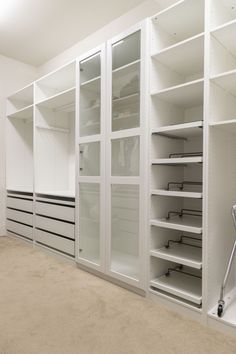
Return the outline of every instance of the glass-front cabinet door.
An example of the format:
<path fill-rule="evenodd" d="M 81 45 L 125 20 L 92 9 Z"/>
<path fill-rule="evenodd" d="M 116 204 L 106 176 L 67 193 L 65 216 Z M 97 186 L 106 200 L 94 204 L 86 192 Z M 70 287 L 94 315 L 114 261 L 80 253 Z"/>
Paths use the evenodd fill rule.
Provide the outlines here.
<path fill-rule="evenodd" d="M 142 54 L 142 28 L 138 25 L 136 28 L 112 40 L 108 44 L 109 71 L 108 75 L 110 84 L 108 130 L 109 137 L 106 145 L 109 152 L 109 160 L 107 191 L 108 195 L 108 243 L 107 266 L 109 275 L 123 281 L 140 288 L 144 288 L 143 264 L 141 253 L 146 254 L 142 244 L 143 224 L 140 216 L 143 212 L 143 206 L 140 202 L 143 192 L 142 179 L 142 166 L 144 146 L 143 141 L 145 115 L 142 96 L 145 89 L 143 80 L 144 70 Z"/>
<path fill-rule="evenodd" d="M 105 159 L 104 134 L 105 90 L 105 77 L 104 73 L 105 69 L 104 63 L 105 49 L 105 44 L 97 49 L 80 58 L 78 63 L 79 81 L 79 104 L 78 109 L 79 113 L 77 123 L 78 146 L 77 153 L 78 181 L 77 192 L 78 207 L 77 230 L 78 234 L 77 251 L 77 258 L 78 262 L 93 268 L 104 271 L 104 244 L 103 240 L 104 234 L 104 208 L 105 194 L 104 190 L 105 184 L 105 174 L 104 163 Z"/>

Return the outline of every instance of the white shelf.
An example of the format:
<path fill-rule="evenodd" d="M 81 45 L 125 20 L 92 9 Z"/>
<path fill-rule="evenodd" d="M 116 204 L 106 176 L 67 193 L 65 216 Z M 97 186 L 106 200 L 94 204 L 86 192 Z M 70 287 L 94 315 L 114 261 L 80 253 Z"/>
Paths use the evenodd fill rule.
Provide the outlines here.
<path fill-rule="evenodd" d="M 203 129 L 202 131 L 203 125 L 203 121 L 194 121 L 194 122 L 179 124 L 171 125 L 152 129 L 152 134 L 167 135 L 173 137 L 181 137 L 185 138 L 202 135 Z"/>
<path fill-rule="evenodd" d="M 117 68 L 112 71 L 112 72 L 114 76 L 113 75 L 113 79 L 116 75 L 115 74 L 117 73 L 119 77 L 119 73 L 122 72 L 122 75 L 125 75 L 127 73 L 131 73 L 129 72 L 136 71 L 140 66 L 141 60 L 139 59 L 127 64 Z"/>
<path fill-rule="evenodd" d="M 200 199 L 203 197 L 203 193 L 199 192 L 188 191 L 172 190 L 158 189 L 154 189 L 156 190 L 152 190 L 151 193 L 153 195 L 165 196 L 176 197 L 189 198 Z"/>
<path fill-rule="evenodd" d="M 30 105 L 26 107 L 18 110 L 16 112 L 9 114 L 8 115 L 9 118 L 11 118 L 33 120 L 33 105 Z"/>
<path fill-rule="evenodd" d="M 29 102 L 28 103 L 27 105 L 33 104 L 33 92 L 34 84 L 32 83 L 15 92 L 10 96 L 9 95 L 8 100 L 13 101 L 19 101 L 25 103 Z"/>
<path fill-rule="evenodd" d="M 152 53 L 152 58 L 160 62 L 174 71 L 186 77 L 197 73 L 203 72 L 204 60 L 204 34 L 202 33 L 195 36 L 171 46 L 153 54 Z"/>
<path fill-rule="evenodd" d="M 210 317 L 218 321 L 227 325 L 229 325 L 235 328 L 236 326 L 236 288 L 233 288 L 229 293 L 225 294 L 225 299 L 224 297 L 225 305 L 223 314 L 221 318 L 218 317 L 217 312 L 218 304 L 211 309 L 208 314 L 209 316 Z"/>
<path fill-rule="evenodd" d="M 133 103 L 139 100 L 140 93 L 136 93 L 126 96 L 115 98 L 112 99 L 112 102 L 114 106 L 117 102 L 119 105 L 123 105 L 121 104 L 123 103 L 127 105 L 128 104 L 127 101 L 129 101 Z"/>
<path fill-rule="evenodd" d="M 152 159 L 151 161 L 152 165 L 178 165 L 189 164 L 202 163 L 203 161 L 203 157 L 199 156 L 194 156 L 196 157 L 191 157 L 173 158 L 166 158 Z"/>
<path fill-rule="evenodd" d="M 80 84 L 81 89 L 85 89 L 91 92 L 97 93 L 98 94 L 101 90 L 101 76 L 94 78 L 85 82 L 81 83 L 81 86 Z"/>
<path fill-rule="evenodd" d="M 236 69 L 234 70 L 228 71 L 215 76 L 211 78 L 211 81 L 221 87 L 226 91 L 231 93 L 232 95 L 236 95 L 236 87 L 235 83 L 236 77 Z"/>
<path fill-rule="evenodd" d="M 219 128 L 226 131 L 227 132 L 234 134 L 236 133 L 236 119 L 230 119 L 232 120 L 227 120 L 215 122 L 211 123 L 210 126 L 211 127 Z"/>
<path fill-rule="evenodd" d="M 177 263 L 197 269 L 201 269 L 202 267 L 202 249 L 200 248 L 195 247 L 183 244 L 171 244 L 169 248 L 164 247 L 159 249 L 153 250 L 150 251 L 151 256 L 159 258 Z"/>
<path fill-rule="evenodd" d="M 235 40 L 236 30 L 236 20 L 234 20 L 229 22 L 228 22 L 212 30 L 211 33 L 218 41 L 222 43 L 225 48 L 227 48 L 228 51 L 235 56 L 236 56 L 236 44 Z"/>
<path fill-rule="evenodd" d="M 44 107 L 52 109 L 59 109 L 75 103 L 75 87 L 69 89 L 52 96 L 49 98 L 48 98 L 36 103 L 36 105 L 40 107 Z"/>
<path fill-rule="evenodd" d="M 164 275 L 158 278 L 151 280 L 150 285 L 164 291 L 194 303 L 200 305 L 202 301 L 201 284 L 201 279 L 187 275 L 175 272 L 171 272 L 169 276 Z"/>
<path fill-rule="evenodd" d="M 152 96 L 163 100 L 175 105 L 184 107 L 186 108 L 196 106 L 203 104 L 203 84 L 204 80 L 203 79 L 200 79 L 196 80 L 179 85 L 165 89 L 154 92 L 151 93 Z"/>
<path fill-rule="evenodd" d="M 75 198 L 75 192 L 73 191 L 65 191 L 67 190 L 63 191 L 64 190 L 56 191 L 50 191 L 42 190 L 38 190 L 34 192 L 37 194 L 50 195 L 54 196 L 63 197 L 70 197 Z"/>
<path fill-rule="evenodd" d="M 153 24 L 157 25 L 163 30 L 164 30 L 172 37 L 172 41 L 178 42 L 193 36 L 199 33 L 203 32 L 204 24 L 204 8 L 202 0 L 190 0 L 186 1 L 182 0 L 164 10 L 158 13 L 152 18 Z"/>
<path fill-rule="evenodd" d="M 183 216 L 181 217 L 177 216 L 175 217 L 171 217 L 171 218 L 167 220 L 166 218 L 158 219 L 152 219 L 150 222 L 151 225 L 154 226 L 170 229 L 193 233 L 197 234 L 201 234 L 202 232 L 202 219 L 201 217 L 189 216 Z"/>

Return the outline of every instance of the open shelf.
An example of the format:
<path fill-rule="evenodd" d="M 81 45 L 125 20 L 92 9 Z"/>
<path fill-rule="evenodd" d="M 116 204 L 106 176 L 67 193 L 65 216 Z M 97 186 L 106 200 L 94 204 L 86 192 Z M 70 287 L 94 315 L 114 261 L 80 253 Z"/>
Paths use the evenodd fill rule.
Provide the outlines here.
<path fill-rule="evenodd" d="M 210 317 L 222 323 L 224 323 L 233 327 L 236 328 L 236 288 L 234 288 L 228 293 L 227 293 L 224 299 L 225 303 L 224 311 L 222 317 L 220 318 L 218 317 L 217 312 L 218 304 L 211 309 L 208 314 L 209 316 Z"/>
<path fill-rule="evenodd" d="M 164 10 L 156 14 L 152 19 L 153 27 L 153 31 L 155 31 L 159 37 L 153 45 L 158 50 L 169 46 L 173 44 L 194 36 L 204 31 L 204 2 L 201 0 L 190 0 L 186 1 L 182 0 Z"/>
<path fill-rule="evenodd" d="M 202 163 L 203 161 L 203 157 L 199 156 L 194 156 L 196 157 L 191 157 L 173 158 L 166 158 L 152 159 L 151 161 L 152 165 L 178 165 L 189 164 Z"/>
<path fill-rule="evenodd" d="M 35 85 L 31 84 L 27 86 L 11 95 L 7 100 L 7 116 L 13 116 L 17 118 L 21 118 L 21 112 L 22 112 L 28 108 L 33 105 L 33 98 L 34 86 Z"/>
<path fill-rule="evenodd" d="M 165 218 L 158 219 L 154 219 L 150 220 L 150 225 L 159 227 L 187 232 L 198 234 L 202 234 L 202 220 L 200 217 L 188 216 L 183 216 L 181 217 L 177 216 L 168 220 Z"/>
<path fill-rule="evenodd" d="M 44 107 L 52 109 L 61 109 L 67 111 L 72 111 L 76 108 L 74 108 L 75 104 L 75 87 L 74 87 L 60 93 L 54 95 L 49 98 L 43 100 L 39 102 L 37 102 L 37 106 L 42 107 Z"/>
<path fill-rule="evenodd" d="M 33 105 L 30 105 L 24 108 L 20 109 L 13 113 L 8 115 L 9 118 L 24 119 L 29 120 L 33 120 Z"/>
<path fill-rule="evenodd" d="M 150 285 L 153 287 L 174 295 L 196 304 L 200 305 L 202 301 L 201 280 L 200 278 L 195 277 L 187 275 L 181 273 L 173 272 L 168 276 L 164 275 L 150 281 Z"/>
<path fill-rule="evenodd" d="M 151 93 L 152 97 L 154 98 L 156 97 L 166 101 L 171 104 L 174 104 L 178 106 L 189 107 L 200 105 L 203 103 L 203 79 L 199 79 L 190 82 L 179 85 L 166 89 Z"/>
<path fill-rule="evenodd" d="M 235 83 L 236 77 L 236 69 L 234 70 L 228 71 L 215 76 L 211 78 L 211 81 L 221 87 L 226 91 L 231 93 L 232 95 L 236 95 L 236 87 Z"/>
<path fill-rule="evenodd" d="M 47 75 L 39 79 L 35 83 L 35 98 L 36 104 L 44 101 L 58 95 L 58 94 L 69 91 L 75 87 L 76 83 L 76 62 L 74 61 L 70 63 Z"/>
<path fill-rule="evenodd" d="M 235 3 L 231 0 L 215 0 L 211 2 L 211 16 L 210 20 L 211 28 L 214 29 L 214 28 L 224 26 L 233 21 L 236 17 L 236 10 Z"/>
<path fill-rule="evenodd" d="M 176 137 L 181 138 L 181 137 L 185 138 L 202 135 L 203 121 L 194 121 L 194 122 L 178 124 L 175 124 L 158 128 L 153 128 L 152 130 L 152 134 L 155 134 L 172 137 Z"/>
<path fill-rule="evenodd" d="M 151 193 L 152 195 L 165 196 L 174 197 L 191 198 L 200 199 L 203 197 L 203 193 L 191 191 L 170 190 L 162 189 L 154 189 L 156 190 L 152 190 Z"/>
<path fill-rule="evenodd" d="M 172 245 L 168 248 L 164 247 L 163 248 L 151 250 L 150 253 L 151 256 L 160 258 L 183 265 L 198 269 L 202 269 L 202 249 L 200 248 L 194 247 L 190 245 L 182 244 L 170 244 Z"/>
<path fill-rule="evenodd" d="M 236 133 L 236 119 L 230 119 L 232 120 L 227 120 L 215 122 L 210 124 L 210 127 L 213 127 L 221 129 L 226 131 L 227 132 L 234 134 Z"/>

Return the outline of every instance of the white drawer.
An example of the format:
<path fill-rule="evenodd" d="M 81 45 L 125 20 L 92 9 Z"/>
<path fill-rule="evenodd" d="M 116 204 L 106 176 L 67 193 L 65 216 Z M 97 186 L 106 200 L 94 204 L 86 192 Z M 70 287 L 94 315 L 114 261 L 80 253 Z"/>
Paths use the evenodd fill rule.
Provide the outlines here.
<path fill-rule="evenodd" d="M 23 212 L 10 209 L 7 208 L 6 212 L 7 216 L 8 220 L 9 219 L 23 223 L 27 225 L 33 225 L 33 215 L 28 213 Z"/>
<path fill-rule="evenodd" d="M 36 228 L 35 233 L 35 237 L 36 241 L 53 248 L 57 250 L 61 251 L 67 254 L 72 255 L 74 256 L 75 252 L 74 247 L 74 241 L 63 238 L 62 237 L 50 234 L 44 231 L 38 230 Z"/>
<path fill-rule="evenodd" d="M 33 212 L 33 202 L 30 200 L 20 199 L 11 197 L 7 197 L 7 207 L 13 208 L 25 211 L 32 212 Z"/>
<path fill-rule="evenodd" d="M 36 202 L 36 205 L 35 210 L 36 214 L 39 214 L 55 218 L 67 221 L 74 222 L 75 220 L 75 209 L 70 207 L 63 206 L 52 204 L 46 203 Z"/>
<path fill-rule="evenodd" d="M 29 226 L 23 225 L 13 221 L 9 220 L 6 221 L 7 230 L 9 231 L 25 237 L 29 239 L 33 239 L 33 228 Z"/>
<path fill-rule="evenodd" d="M 71 224 L 64 222 L 55 220 L 48 218 L 43 217 L 36 215 L 36 227 L 48 231 L 64 236 L 69 238 L 74 239 L 75 237 L 74 232 L 75 234 L 75 229 L 73 224 Z"/>

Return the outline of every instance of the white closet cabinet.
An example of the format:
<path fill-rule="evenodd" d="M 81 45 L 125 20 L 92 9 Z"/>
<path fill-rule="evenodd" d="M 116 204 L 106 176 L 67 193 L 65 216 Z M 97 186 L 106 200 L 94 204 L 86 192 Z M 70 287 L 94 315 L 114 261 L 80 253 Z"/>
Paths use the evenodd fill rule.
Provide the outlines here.
<path fill-rule="evenodd" d="M 74 257 L 75 253 L 75 141 L 75 128 L 76 70 L 76 63 L 75 61 L 40 79 L 35 82 L 35 242 Z"/>
<path fill-rule="evenodd" d="M 204 266 L 202 260 L 202 242 L 204 238 L 202 216 L 202 209 L 204 194 L 203 178 L 204 154 L 203 138 L 205 129 L 203 104 L 204 98 L 204 0 L 199 0 L 180 1 L 151 18 L 150 29 L 150 47 L 151 51 L 150 66 L 150 182 L 150 228 L 149 251 L 150 262 L 149 267 L 149 288 L 151 293 L 159 297 L 185 306 L 200 312 L 202 304 L 202 270 Z"/>
<path fill-rule="evenodd" d="M 141 168 L 144 162 L 144 137 L 146 130 L 145 94 L 146 76 L 145 58 L 146 32 L 144 22 L 108 42 L 106 46 L 97 49 L 80 58 L 79 62 L 80 82 L 79 127 L 79 158 L 78 197 L 79 205 L 78 228 L 79 241 L 78 262 L 138 288 L 144 289 L 144 227 L 145 221 L 144 202 L 144 176 L 145 172 Z"/>
<path fill-rule="evenodd" d="M 7 219 L 6 224 L 6 228 L 8 232 L 25 238 L 31 240 L 33 239 L 33 104 L 34 86 L 31 84 L 10 96 L 7 101 L 6 117 L 6 183 L 7 195 L 6 208 L 7 206 L 6 215 Z"/>

